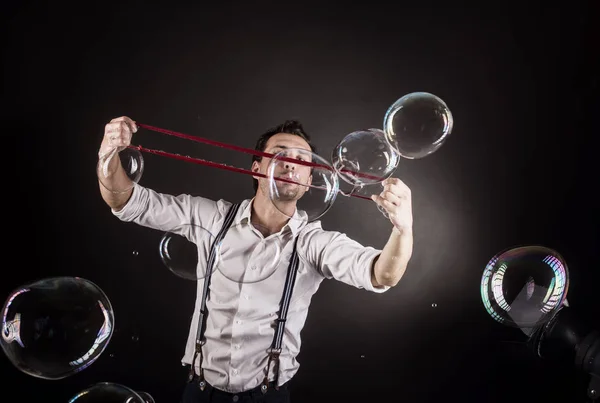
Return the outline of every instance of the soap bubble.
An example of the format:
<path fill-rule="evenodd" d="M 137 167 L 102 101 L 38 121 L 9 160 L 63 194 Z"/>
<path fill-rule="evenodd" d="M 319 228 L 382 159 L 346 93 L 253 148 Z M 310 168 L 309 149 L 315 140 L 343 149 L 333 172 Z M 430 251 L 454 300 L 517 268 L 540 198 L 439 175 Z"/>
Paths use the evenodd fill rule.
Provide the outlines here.
<path fill-rule="evenodd" d="M 492 258 L 488 263 L 483 274 L 481 284 L 481 293 L 484 306 L 491 317 L 500 323 L 519 328 L 533 328 L 548 321 L 562 305 L 567 295 L 569 283 L 568 269 L 565 261 L 556 251 L 542 246 L 522 246 L 503 251 Z"/>
<path fill-rule="evenodd" d="M 284 216 L 296 220 L 303 220 L 307 222 L 311 222 L 320 218 L 331 208 L 339 190 L 339 186 L 337 174 L 329 162 L 309 150 L 289 148 L 278 153 L 272 157 L 267 169 L 267 173 L 269 180 L 269 193 L 270 199 L 274 205 Z"/>
<path fill-rule="evenodd" d="M 333 150 L 332 155 L 332 164 L 339 176 L 345 181 L 350 184 L 358 186 L 379 183 L 391 176 L 397 167 L 399 160 L 399 156 L 387 140 L 383 131 L 378 129 L 367 129 L 353 132 L 344 137 Z"/>
<path fill-rule="evenodd" d="M 418 159 L 431 154 L 441 147 L 451 133 L 453 126 L 453 116 L 444 101 L 432 94 L 424 92 L 415 92 L 403 96 L 388 108 L 384 118 L 384 132 L 387 140 L 402 157 L 409 159 Z"/>
<path fill-rule="evenodd" d="M 155 403 L 155 401 L 154 399 L 149 393 L 141 391 L 137 391 L 138 395 L 143 399 L 144 403 Z"/>
<path fill-rule="evenodd" d="M 112 335 L 114 327 L 114 316 L 111 304 L 104 292 L 94 283 L 78 277 L 52 277 L 19 287 L 10 294 L 2 310 L 2 335 L 1 344 L 3 351 L 16 368 L 29 375 L 39 378 L 51 380 L 62 379 L 81 371 L 95 362 L 105 349 Z"/>
<path fill-rule="evenodd" d="M 159 253 L 163 262 L 168 269 L 177 276 L 185 279 L 194 281 L 205 278 L 208 274 L 207 269 L 208 258 L 213 244 L 216 238 L 210 231 L 198 225 L 190 224 L 182 224 L 164 233 L 159 245 Z M 220 255 L 219 249 L 220 245 L 216 244 L 213 259 L 216 263 L 212 266 L 211 273 L 212 275 L 218 264 L 217 260 Z"/>
<path fill-rule="evenodd" d="M 98 383 L 80 392 L 69 401 L 69 403 L 141 403 L 154 402 L 154 400 L 146 400 L 133 390 L 132 389 L 120 384 L 105 382 Z"/>
<path fill-rule="evenodd" d="M 114 193 L 124 193 L 132 189 L 135 183 L 138 183 L 144 171 L 144 160 L 140 151 L 134 148 L 128 147 L 123 149 L 115 155 L 99 159 L 97 166 L 97 174 L 100 184 L 106 189 Z M 122 167 L 128 179 L 118 182 L 113 182 L 112 179 L 120 168 L 118 164 L 113 161 L 117 155 Z"/>
<path fill-rule="evenodd" d="M 224 237 L 220 245 L 220 256 L 218 260 L 218 271 L 231 281 L 241 283 L 255 283 L 269 278 L 277 269 L 282 261 L 282 241 L 279 236 L 271 234 L 267 228 L 255 223 L 241 222 L 240 224 L 232 225 Z M 289 225 L 295 225 L 292 221 Z"/>

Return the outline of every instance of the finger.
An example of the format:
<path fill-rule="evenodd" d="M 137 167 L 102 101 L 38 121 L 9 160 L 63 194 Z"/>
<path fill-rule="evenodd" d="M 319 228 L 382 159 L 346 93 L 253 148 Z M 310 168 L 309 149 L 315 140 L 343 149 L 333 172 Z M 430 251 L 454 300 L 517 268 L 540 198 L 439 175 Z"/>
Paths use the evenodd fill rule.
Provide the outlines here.
<path fill-rule="evenodd" d="M 138 129 L 138 128 L 135 122 L 130 118 L 126 116 L 122 116 L 111 120 L 111 123 L 125 122 L 130 128 L 131 132 L 136 133 Z"/>
<path fill-rule="evenodd" d="M 389 201 L 380 197 L 378 200 L 378 204 L 386 210 L 390 216 L 390 217 L 395 214 L 392 213 L 397 209 L 397 206 L 396 206 Z"/>
<path fill-rule="evenodd" d="M 120 132 L 120 122 L 113 122 L 115 123 L 110 123 L 106 124 L 105 129 L 105 134 L 107 134 L 111 133 L 111 134 Z"/>
<path fill-rule="evenodd" d="M 389 192 L 401 198 L 408 198 L 410 194 L 410 191 L 406 188 L 396 184 L 387 184 L 389 185 L 385 185 L 383 191 L 385 192 Z"/>
<path fill-rule="evenodd" d="M 391 202 L 380 195 L 372 195 L 371 198 L 372 200 L 385 209 L 389 212 L 394 210 L 398 207 Z"/>
<path fill-rule="evenodd" d="M 403 189 L 410 190 L 410 189 L 403 181 L 398 178 L 388 178 L 382 182 L 383 188 L 387 185 L 396 186 L 401 189 Z"/>
<path fill-rule="evenodd" d="M 401 197 L 400 197 L 392 192 L 388 191 L 383 191 L 380 196 L 385 200 L 391 203 L 396 206 L 400 205 L 402 201 Z"/>

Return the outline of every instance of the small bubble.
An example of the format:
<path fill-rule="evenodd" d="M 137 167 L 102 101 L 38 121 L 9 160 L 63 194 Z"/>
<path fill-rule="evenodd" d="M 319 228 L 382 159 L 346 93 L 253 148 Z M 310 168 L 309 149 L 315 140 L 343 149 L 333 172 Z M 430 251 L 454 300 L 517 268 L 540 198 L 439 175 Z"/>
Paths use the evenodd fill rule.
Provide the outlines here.
<path fill-rule="evenodd" d="M 431 307 L 432 306 L 434 308 L 438 307 L 437 306 L 437 303 L 432 303 Z"/>
<path fill-rule="evenodd" d="M 134 256 L 138 256 L 138 254 L 139 254 L 137 250 L 134 250 L 133 253 Z"/>
<path fill-rule="evenodd" d="M 133 336 L 132 337 L 132 341 L 136 342 L 139 341 L 139 336 L 135 335 Z"/>
<path fill-rule="evenodd" d="M 364 358 L 365 358 L 365 355 L 362 355 L 359 357 Z"/>
<path fill-rule="evenodd" d="M 112 353 L 108 356 L 110 356 L 110 358 L 114 358 L 114 354 Z"/>

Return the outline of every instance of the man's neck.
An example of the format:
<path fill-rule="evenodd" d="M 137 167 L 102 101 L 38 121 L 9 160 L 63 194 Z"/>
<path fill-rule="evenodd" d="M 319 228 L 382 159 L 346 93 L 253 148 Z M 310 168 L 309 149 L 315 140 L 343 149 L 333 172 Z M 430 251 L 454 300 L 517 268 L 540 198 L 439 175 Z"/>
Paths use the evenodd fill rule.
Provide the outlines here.
<path fill-rule="evenodd" d="M 258 190 L 252 203 L 251 214 L 251 223 L 259 225 L 271 233 L 277 233 L 287 224 L 290 218 L 286 216 L 276 208 L 270 199 L 259 190 Z"/>

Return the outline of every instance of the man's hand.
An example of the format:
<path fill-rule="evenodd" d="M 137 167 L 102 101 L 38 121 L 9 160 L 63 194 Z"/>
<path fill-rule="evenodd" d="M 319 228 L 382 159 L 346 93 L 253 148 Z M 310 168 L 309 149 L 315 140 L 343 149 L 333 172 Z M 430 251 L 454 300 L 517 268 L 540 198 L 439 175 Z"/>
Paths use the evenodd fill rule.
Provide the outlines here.
<path fill-rule="evenodd" d="M 106 158 L 110 155 L 115 153 L 115 149 L 118 152 L 130 145 L 132 134 L 137 132 L 137 126 L 133 120 L 128 117 L 125 116 L 113 119 L 106 125 L 102 143 L 98 154 L 100 159 Z"/>
<path fill-rule="evenodd" d="M 396 229 L 401 232 L 412 231 L 413 221 L 411 194 L 411 189 L 398 178 L 388 178 L 382 182 L 383 190 L 380 195 L 372 195 L 370 198 L 385 210 L 388 215 L 390 220 Z"/>
<path fill-rule="evenodd" d="M 128 117 L 124 116 L 113 119 L 106 125 L 102 143 L 98 152 L 100 172 L 99 170 L 100 177 L 106 179 L 112 175 L 111 169 L 108 168 L 115 155 L 130 145 L 133 132 L 134 133 L 138 131 L 137 126 L 133 120 Z"/>

